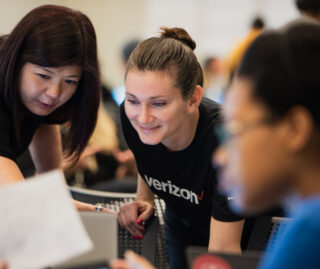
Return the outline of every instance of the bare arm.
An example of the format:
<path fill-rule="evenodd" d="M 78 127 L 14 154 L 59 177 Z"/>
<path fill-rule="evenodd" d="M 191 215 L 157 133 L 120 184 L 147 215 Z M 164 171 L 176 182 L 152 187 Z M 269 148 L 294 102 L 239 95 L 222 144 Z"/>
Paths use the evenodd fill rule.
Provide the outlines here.
<path fill-rule="evenodd" d="M 47 171 L 58 168 L 62 168 L 62 150 L 61 137 L 60 130 L 58 125 L 50 125 L 44 124 L 39 127 L 36 131 L 29 147 L 30 153 L 37 171 L 39 173 Z"/>
<path fill-rule="evenodd" d="M 233 222 L 222 222 L 215 219 L 211 216 L 210 230 L 209 251 L 225 252 L 234 253 L 241 253 L 241 238 L 244 222 L 244 220 L 237 221 Z"/>
<path fill-rule="evenodd" d="M 61 136 L 60 129 L 58 125 L 48 125 L 44 124 L 39 127 L 35 133 L 31 143 L 29 147 L 30 153 L 37 171 L 40 173 L 59 168 L 62 169 L 62 149 Z M 95 211 L 95 206 L 90 204 L 77 201 L 73 200 L 74 204 L 78 210 Z"/>
<path fill-rule="evenodd" d="M 24 178 L 19 168 L 15 162 L 5 157 L 0 156 L 0 186 L 12 183 L 23 180 Z"/>
<path fill-rule="evenodd" d="M 152 204 L 153 206 L 154 204 L 154 194 L 150 189 L 146 183 L 142 178 L 140 174 L 138 174 L 138 181 L 136 198 L 137 202 L 139 200 L 143 200 Z"/>

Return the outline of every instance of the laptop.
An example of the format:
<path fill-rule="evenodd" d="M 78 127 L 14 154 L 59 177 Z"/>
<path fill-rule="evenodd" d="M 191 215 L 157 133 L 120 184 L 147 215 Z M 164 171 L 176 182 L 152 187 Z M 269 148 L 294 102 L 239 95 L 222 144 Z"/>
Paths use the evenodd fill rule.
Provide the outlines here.
<path fill-rule="evenodd" d="M 261 256 L 261 252 L 245 252 L 242 254 L 237 254 L 215 253 L 209 253 L 206 247 L 188 247 L 186 251 L 187 257 L 187 261 L 190 269 L 212 269 L 210 268 L 219 269 L 254 269 L 258 268 L 258 266 Z"/>
<path fill-rule="evenodd" d="M 111 213 L 108 213 L 80 211 L 80 215 L 87 232 L 91 239 L 95 247 L 90 251 L 82 255 L 78 256 L 59 265 L 51 268 L 56 269 L 80 269 L 84 268 L 101 269 L 109 268 L 108 264 L 110 260 L 117 258 L 118 254 L 118 231 L 117 216 Z"/>

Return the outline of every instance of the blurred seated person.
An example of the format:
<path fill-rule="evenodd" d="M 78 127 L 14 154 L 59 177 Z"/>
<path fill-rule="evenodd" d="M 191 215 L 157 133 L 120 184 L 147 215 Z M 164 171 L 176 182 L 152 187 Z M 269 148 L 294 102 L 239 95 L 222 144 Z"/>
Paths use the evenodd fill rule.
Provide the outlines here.
<path fill-rule="evenodd" d="M 128 192 L 135 192 L 136 188 L 136 180 L 137 172 L 134 157 L 132 153 L 129 149 L 125 150 L 120 150 L 116 126 L 114 122 L 107 112 L 102 104 L 99 107 L 97 122 L 95 129 L 90 139 L 88 144 L 76 165 L 71 167 L 66 162 L 64 166 L 68 184 L 73 185 L 83 185 L 86 187 L 93 189 L 109 191 Z"/>
<path fill-rule="evenodd" d="M 125 70 L 130 56 L 132 52 L 137 46 L 139 43 L 139 41 L 137 40 L 132 40 L 126 43 L 125 43 L 122 49 L 121 56 L 121 65 L 123 70 Z M 113 88 L 111 92 L 112 97 L 119 106 L 124 100 L 125 98 L 125 88 L 124 84 L 120 85 L 119 85 Z"/>
<path fill-rule="evenodd" d="M 264 20 L 260 17 L 258 15 L 253 21 L 249 32 L 244 39 L 243 39 L 235 46 L 227 60 L 227 65 L 229 80 L 230 82 L 237 69 L 245 52 L 250 44 L 260 35 L 263 30 L 265 26 Z"/>
<path fill-rule="evenodd" d="M 210 99 L 219 103 L 222 103 L 223 99 L 223 92 L 227 82 L 226 77 L 225 71 L 224 64 L 222 60 L 216 57 L 209 57 L 205 60 L 203 69 L 204 73 L 204 96 Z"/>

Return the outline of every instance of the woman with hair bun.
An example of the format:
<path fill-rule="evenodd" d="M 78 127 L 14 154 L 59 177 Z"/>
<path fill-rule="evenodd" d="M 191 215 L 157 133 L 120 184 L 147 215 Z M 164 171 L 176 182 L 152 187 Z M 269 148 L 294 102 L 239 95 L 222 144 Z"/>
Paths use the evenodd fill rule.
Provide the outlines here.
<path fill-rule="evenodd" d="M 193 51 L 197 45 L 183 28 L 163 28 L 160 37 L 153 37 L 141 42 L 133 52 L 129 59 L 125 76 L 126 96 L 125 102 L 121 106 L 121 113 L 123 130 L 128 144 L 135 156 L 139 173 L 137 193 L 135 201 L 122 206 L 119 213 L 119 221 L 121 226 L 126 228 L 136 239 L 142 239 L 144 228 L 142 224 L 154 213 L 153 205 L 154 193 L 166 202 L 165 222 L 170 268 L 187 268 L 185 256 L 185 247 L 189 245 L 209 246 L 209 250 L 221 251 L 240 252 L 240 242 L 243 225 L 242 218 L 232 213 L 227 206 L 227 198 L 219 194 L 216 189 L 216 172 L 211 163 L 211 155 L 218 146 L 215 130 L 216 125 L 219 121 L 219 105 L 207 99 L 202 97 L 203 74 L 199 63 Z"/>
<path fill-rule="evenodd" d="M 64 155 L 76 161 L 84 149 L 95 126 L 100 97 L 100 84 L 95 30 L 87 16 L 80 12 L 65 7 L 52 5 L 43 5 L 32 10 L 22 18 L 9 35 L 1 37 L 0 50 L 0 186 L 22 180 L 23 176 L 15 161 L 28 147 L 38 173 L 62 167 L 62 144 L 59 125 L 66 123 L 66 135 L 64 141 Z M 78 202 L 77 205 L 79 209 L 95 210 L 93 206 Z"/>

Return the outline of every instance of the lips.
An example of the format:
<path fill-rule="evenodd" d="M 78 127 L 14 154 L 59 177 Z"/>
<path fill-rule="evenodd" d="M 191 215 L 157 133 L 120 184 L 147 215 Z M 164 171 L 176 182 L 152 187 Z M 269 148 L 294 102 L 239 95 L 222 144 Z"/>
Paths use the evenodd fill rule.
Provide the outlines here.
<path fill-rule="evenodd" d="M 155 127 L 147 126 L 143 126 L 139 125 L 139 127 L 140 131 L 141 131 L 145 134 L 150 134 L 157 130 L 160 126 L 153 126 Z"/>
<path fill-rule="evenodd" d="M 49 110 L 53 109 L 55 106 L 54 104 L 49 104 L 39 101 L 37 101 L 39 105 L 42 109 Z"/>
<path fill-rule="evenodd" d="M 145 127 L 140 125 L 139 127 L 144 130 L 150 131 L 148 130 L 154 130 L 160 127 L 161 126 L 149 127 Z"/>

